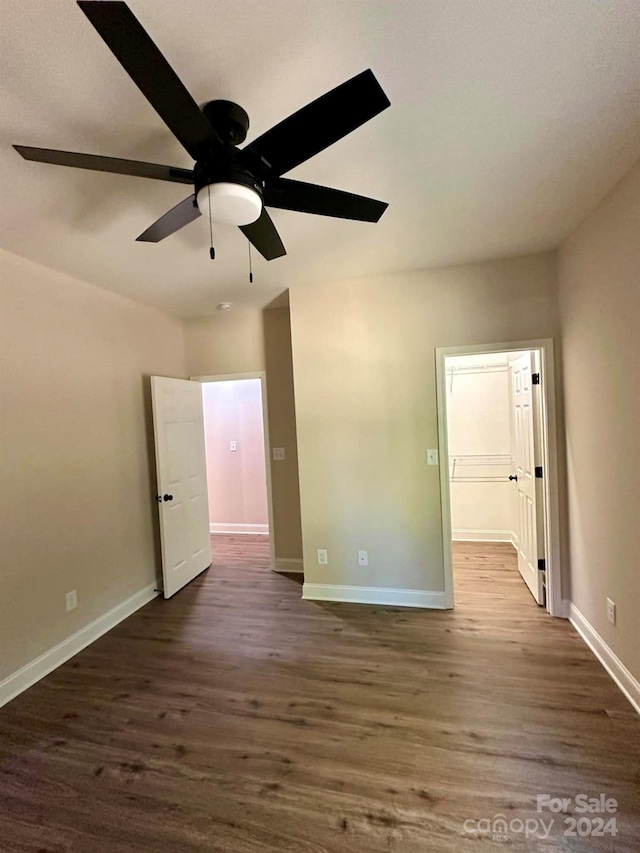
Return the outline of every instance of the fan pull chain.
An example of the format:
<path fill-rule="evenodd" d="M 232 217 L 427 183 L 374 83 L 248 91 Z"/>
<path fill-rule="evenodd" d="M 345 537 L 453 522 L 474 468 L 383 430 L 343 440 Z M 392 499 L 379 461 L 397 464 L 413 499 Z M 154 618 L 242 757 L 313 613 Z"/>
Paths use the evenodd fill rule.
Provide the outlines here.
<path fill-rule="evenodd" d="M 215 249 L 213 243 L 213 225 L 211 213 L 210 185 L 207 186 L 208 194 L 209 220 L 210 226 L 210 259 L 213 260 L 215 259 Z"/>
<path fill-rule="evenodd" d="M 248 242 L 249 265 L 249 283 L 253 283 L 252 260 L 251 246 L 251 242 L 249 240 Z"/>

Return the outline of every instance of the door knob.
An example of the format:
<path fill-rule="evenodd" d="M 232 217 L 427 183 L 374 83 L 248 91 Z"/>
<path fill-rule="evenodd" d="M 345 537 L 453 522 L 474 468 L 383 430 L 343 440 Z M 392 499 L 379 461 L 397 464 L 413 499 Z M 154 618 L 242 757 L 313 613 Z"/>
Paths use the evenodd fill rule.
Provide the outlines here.
<path fill-rule="evenodd" d="M 164 501 L 172 501 L 173 499 L 173 495 L 169 494 L 165 494 L 163 497 Z"/>
<path fill-rule="evenodd" d="M 512 481 L 516 481 L 518 480 L 518 476 L 516 475 L 509 475 L 509 480 Z M 167 499 L 167 496 L 165 496 L 165 499 Z"/>

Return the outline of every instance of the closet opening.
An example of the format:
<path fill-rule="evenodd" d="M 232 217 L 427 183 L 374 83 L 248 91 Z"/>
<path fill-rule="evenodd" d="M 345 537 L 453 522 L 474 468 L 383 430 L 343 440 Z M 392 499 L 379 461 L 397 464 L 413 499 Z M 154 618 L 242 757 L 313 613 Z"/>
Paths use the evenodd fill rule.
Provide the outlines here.
<path fill-rule="evenodd" d="M 558 560 L 557 485 L 555 450 L 555 392 L 552 344 L 547 341 L 501 347 L 448 349 L 437 351 L 441 483 L 446 586 L 452 607 L 455 592 L 465 595 L 465 583 L 476 590 L 479 573 L 483 577 L 487 597 L 498 600 L 508 587 L 527 589 L 534 601 L 554 615 L 562 615 Z"/>

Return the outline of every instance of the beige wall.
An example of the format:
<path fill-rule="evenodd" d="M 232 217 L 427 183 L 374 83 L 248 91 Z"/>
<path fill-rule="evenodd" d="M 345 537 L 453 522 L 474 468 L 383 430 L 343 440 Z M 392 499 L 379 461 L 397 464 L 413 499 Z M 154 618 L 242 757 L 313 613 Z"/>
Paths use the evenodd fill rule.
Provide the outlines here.
<path fill-rule="evenodd" d="M 210 524 L 249 533 L 256 525 L 268 530 L 268 512 L 261 379 L 246 379 L 204 383 L 202 387 L 209 510 Z M 231 450 L 231 441 L 236 442 L 236 451 Z"/>
<path fill-rule="evenodd" d="M 288 307 L 262 311 L 242 309 L 216 313 L 212 318 L 189 321 L 184 324 L 187 374 L 191 376 L 215 375 L 259 371 L 266 371 L 270 446 L 285 446 L 286 462 L 271 462 L 274 524 L 273 532 L 276 557 L 298 559 L 302 557 L 298 479 L 295 415 L 293 390 L 290 321 Z"/>
<path fill-rule="evenodd" d="M 185 351 L 188 375 L 195 376 L 240 373 L 265 370 L 264 340 L 262 310 L 235 310 L 228 311 L 218 311 L 213 317 L 184 322 L 185 336 Z"/>
<path fill-rule="evenodd" d="M 560 311 L 563 339 L 572 601 L 636 678 L 640 678 L 640 572 L 638 568 L 638 520 L 640 516 L 640 395 L 638 341 L 640 322 L 640 162 L 620 183 L 565 244 L 560 255 Z M 617 626 L 609 625 L 606 615 L 606 597 L 612 598 L 617 604 Z"/>
<path fill-rule="evenodd" d="M 268 392 L 270 441 L 272 447 L 285 447 L 285 460 L 271 462 L 272 482 L 274 497 L 274 517 L 275 551 L 278 558 L 302 559 L 302 542 L 296 425 L 291 338 L 290 315 L 288 308 L 266 310 L 264 314 L 265 356 Z"/>
<path fill-rule="evenodd" d="M 465 266 L 292 289 L 290 293 L 305 570 L 306 582 L 440 591 L 444 589 L 442 540 L 438 467 L 426 467 L 425 450 L 437 446 L 434 348 L 458 345 L 505 342 L 555 336 L 558 330 L 555 301 L 556 259 L 553 253 Z M 329 566 L 316 565 L 316 548 L 328 548 Z M 357 566 L 357 549 L 369 550 L 369 567 Z"/>
<path fill-rule="evenodd" d="M 0 679 L 30 661 L 155 580 L 160 563 L 156 545 L 152 436 L 147 375 L 154 373 L 178 377 L 184 373 L 182 324 L 153 310 L 4 252 L 0 252 L 0 354 L 1 478 L 5 499 L 2 507 L 0 625 Z M 65 592 L 74 589 L 78 591 L 78 609 L 65 613 Z"/>

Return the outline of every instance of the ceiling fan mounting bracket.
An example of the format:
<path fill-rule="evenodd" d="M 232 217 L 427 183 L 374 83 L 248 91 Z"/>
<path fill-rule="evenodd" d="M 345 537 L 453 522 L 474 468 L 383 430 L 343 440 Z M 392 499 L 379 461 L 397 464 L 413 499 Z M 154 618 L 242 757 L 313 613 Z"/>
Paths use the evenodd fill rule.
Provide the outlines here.
<path fill-rule="evenodd" d="M 245 140 L 249 127 L 249 117 L 246 111 L 240 106 L 231 101 L 218 99 L 210 101 L 203 105 L 202 111 L 213 128 L 224 142 L 236 146 L 240 144 Z"/>

